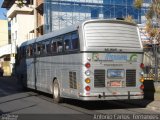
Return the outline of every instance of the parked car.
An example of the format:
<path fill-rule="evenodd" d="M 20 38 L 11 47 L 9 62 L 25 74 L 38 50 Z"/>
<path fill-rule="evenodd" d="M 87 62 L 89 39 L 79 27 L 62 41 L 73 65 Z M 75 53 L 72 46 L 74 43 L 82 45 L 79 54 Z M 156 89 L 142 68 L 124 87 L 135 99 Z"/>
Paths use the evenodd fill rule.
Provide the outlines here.
<path fill-rule="evenodd" d="M 0 67 L 0 77 L 2 77 L 4 72 L 3 68 Z"/>

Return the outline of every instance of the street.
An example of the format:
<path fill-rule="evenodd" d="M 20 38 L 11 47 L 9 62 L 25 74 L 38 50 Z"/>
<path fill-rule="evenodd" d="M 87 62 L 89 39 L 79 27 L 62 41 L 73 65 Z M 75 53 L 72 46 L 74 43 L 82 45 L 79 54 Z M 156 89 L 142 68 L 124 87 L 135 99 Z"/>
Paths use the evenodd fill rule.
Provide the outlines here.
<path fill-rule="evenodd" d="M 29 119 L 39 117 L 38 119 L 43 119 L 47 120 L 47 117 L 49 120 L 49 116 L 52 120 L 54 115 L 54 118 L 59 117 L 56 119 L 62 119 L 77 120 L 81 120 L 96 119 L 93 117 L 97 117 L 93 115 L 101 114 L 105 114 L 109 115 L 116 114 L 160 114 L 156 111 L 148 110 L 150 109 L 135 106 L 116 101 L 111 101 L 85 102 L 80 101 L 76 100 L 70 100 L 66 99 L 63 103 L 57 104 L 53 103 L 52 96 L 44 93 L 38 92 L 32 90 L 24 91 L 17 80 L 16 79 L 12 79 L 8 77 L 1 77 L 0 80 L 0 112 L 2 120 L 8 115 L 5 114 L 22 115 L 19 118 Z"/>

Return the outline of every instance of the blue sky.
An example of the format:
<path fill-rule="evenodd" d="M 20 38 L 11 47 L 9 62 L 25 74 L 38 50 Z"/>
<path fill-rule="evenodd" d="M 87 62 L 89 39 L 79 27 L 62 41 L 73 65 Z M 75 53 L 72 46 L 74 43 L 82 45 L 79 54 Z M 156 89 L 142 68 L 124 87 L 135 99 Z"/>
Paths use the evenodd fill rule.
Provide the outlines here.
<path fill-rule="evenodd" d="M 1 7 L 3 0 L 0 0 L 0 19 L 6 19 L 4 15 L 4 13 L 5 15 L 7 10 L 3 8 L 1 8 Z"/>

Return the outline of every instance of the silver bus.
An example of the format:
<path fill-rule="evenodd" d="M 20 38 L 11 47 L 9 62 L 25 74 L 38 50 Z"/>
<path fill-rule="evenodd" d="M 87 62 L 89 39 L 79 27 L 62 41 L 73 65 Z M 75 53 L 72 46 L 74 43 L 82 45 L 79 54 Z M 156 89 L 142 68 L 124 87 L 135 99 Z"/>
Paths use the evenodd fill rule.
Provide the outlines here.
<path fill-rule="evenodd" d="M 144 64 L 142 63 L 143 59 L 143 50 L 139 30 L 137 25 L 120 20 L 104 20 L 96 19 L 94 20 L 88 20 L 78 24 L 65 28 L 61 30 L 49 33 L 35 39 L 30 40 L 23 43 L 18 49 L 16 69 L 21 79 L 26 80 L 26 84 L 28 88 L 29 88 L 48 93 L 53 94 L 53 98 L 55 102 L 61 102 L 65 98 L 69 98 L 81 100 L 110 100 L 139 99 L 143 98 L 143 90 L 144 86 L 143 83 L 144 79 L 143 74 L 143 70 Z"/>

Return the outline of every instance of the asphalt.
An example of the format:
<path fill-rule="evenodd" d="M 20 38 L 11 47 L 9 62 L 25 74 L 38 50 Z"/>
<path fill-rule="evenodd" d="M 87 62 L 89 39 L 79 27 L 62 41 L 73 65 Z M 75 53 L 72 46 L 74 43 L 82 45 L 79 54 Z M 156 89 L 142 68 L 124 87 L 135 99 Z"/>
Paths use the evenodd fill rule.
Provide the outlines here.
<path fill-rule="evenodd" d="M 135 105 L 136 106 L 143 107 L 153 110 L 160 111 L 160 99 L 153 100 L 141 99 L 139 100 L 130 100 L 120 101 L 127 104 Z M 15 86 L 16 86 L 16 90 L 13 90 L 13 92 L 22 92 L 23 90 L 23 88 L 20 81 L 15 77 L 0 77 L 0 81 L 1 80 L 6 83 L 9 83 Z M 0 93 L 0 98 L 2 93 L 4 94 L 7 94 L 7 91 L 0 91 L 1 95 Z M 156 98 L 160 98 L 160 93 L 158 93 L 160 92 L 156 93 Z M 0 86 L 3 87 L 2 83 Z M 9 87 L 8 89 L 10 89 Z"/>

